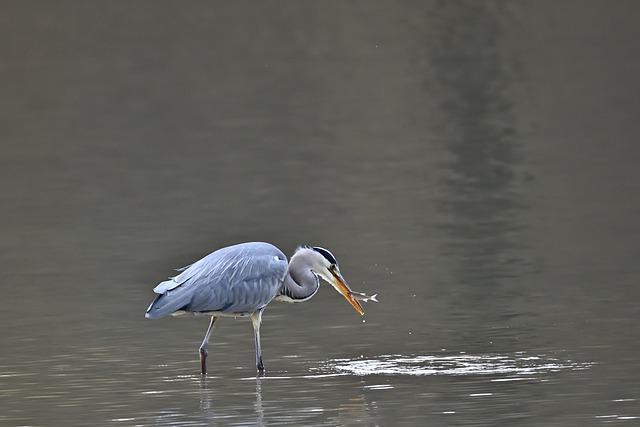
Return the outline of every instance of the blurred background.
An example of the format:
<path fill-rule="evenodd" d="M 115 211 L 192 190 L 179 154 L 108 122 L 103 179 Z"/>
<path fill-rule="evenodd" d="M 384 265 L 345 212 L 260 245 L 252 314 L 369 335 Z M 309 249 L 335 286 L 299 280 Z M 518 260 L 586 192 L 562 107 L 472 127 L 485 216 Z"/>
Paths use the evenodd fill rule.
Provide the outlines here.
<path fill-rule="evenodd" d="M 577 425 L 640 422 L 639 304 L 640 126 L 640 3 L 633 1 L 287 1 L 283 2 L 61 1 L 0 2 L 0 290 L 0 425 Z M 197 350 L 208 320 L 188 317 L 150 322 L 143 317 L 154 287 L 173 271 L 224 245 L 255 240 L 272 242 L 289 255 L 302 243 L 329 247 L 355 290 L 379 294 L 380 304 L 367 304 L 365 322 L 328 286 L 306 304 L 271 304 L 262 327 L 266 378 L 255 379 L 252 327 L 246 320 L 223 319 L 215 331 L 209 353 L 211 376 L 200 379 Z"/>

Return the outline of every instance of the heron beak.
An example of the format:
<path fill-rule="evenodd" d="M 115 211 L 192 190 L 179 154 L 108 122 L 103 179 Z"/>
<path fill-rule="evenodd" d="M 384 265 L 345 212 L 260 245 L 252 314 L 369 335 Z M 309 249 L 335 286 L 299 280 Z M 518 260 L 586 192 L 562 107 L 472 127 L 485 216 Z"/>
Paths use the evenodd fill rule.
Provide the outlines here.
<path fill-rule="evenodd" d="M 345 280 L 340 273 L 336 268 L 332 268 L 329 270 L 333 280 L 330 281 L 330 283 L 334 288 L 338 292 L 339 292 L 360 315 L 364 315 L 364 311 L 360 302 L 353 297 L 350 289 Z"/>

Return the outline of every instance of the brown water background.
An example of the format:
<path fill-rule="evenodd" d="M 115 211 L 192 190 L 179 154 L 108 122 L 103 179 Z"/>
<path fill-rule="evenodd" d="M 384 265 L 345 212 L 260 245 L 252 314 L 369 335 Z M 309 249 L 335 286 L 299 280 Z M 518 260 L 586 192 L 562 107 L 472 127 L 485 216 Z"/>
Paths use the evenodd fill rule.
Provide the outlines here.
<path fill-rule="evenodd" d="M 640 77 L 640 3 L 585 1 L 424 2 L 330 2 L 2 1 L 0 11 L 0 425 L 389 425 L 560 426 L 640 423 L 640 262 Z M 222 319 L 210 346 L 211 375 L 203 380 L 198 373 L 197 347 L 206 328 L 206 318 L 184 318 L 150 321 L 143 318 L 154 285 L 178 268 L 223 245 L 252 240 L 270 241 L 289 254 L 301 242 L 330 247 L 354 289 L 380 294 L 380 304 L 367 304 L 365 324 L 329 286 L 304 305 L 273 304 L 265 314 L 262 332 L 267 377 L 255 379 L 252 330 L 247 320 Z"/>

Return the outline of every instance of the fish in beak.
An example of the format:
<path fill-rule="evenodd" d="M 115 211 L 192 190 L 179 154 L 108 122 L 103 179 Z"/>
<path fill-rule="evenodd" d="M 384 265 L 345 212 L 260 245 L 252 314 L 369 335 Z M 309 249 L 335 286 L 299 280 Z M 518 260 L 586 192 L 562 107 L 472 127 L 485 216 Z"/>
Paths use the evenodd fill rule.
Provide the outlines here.
<path fill-rule="evenodd" d="M 331 274 L 331 279 L 329 282 L 334 288 L 337 292 L 341 294 L 349 303 L 360 315 L 364 315 L 364 311 L 358 299 L 362 298 L 357 298 L 358 294 L 353 292 L 349 287 L 337 267 L 333 266 L 328 270 Z"/>

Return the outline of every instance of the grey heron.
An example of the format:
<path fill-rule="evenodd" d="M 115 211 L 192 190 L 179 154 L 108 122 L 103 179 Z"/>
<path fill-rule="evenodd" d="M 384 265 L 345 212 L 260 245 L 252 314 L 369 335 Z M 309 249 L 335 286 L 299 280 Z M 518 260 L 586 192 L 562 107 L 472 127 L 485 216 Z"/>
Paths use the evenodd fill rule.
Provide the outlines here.
<path fill-rule="evenodd" d="M 157 285 L 153 290 L 157 295 L 146 311 L 145 317 L 152 319 L 185 313 L 203 314 L 212 317 L 199 350 L 202 375 L 206 374 L 207 349 L 214 325 L 220 317 L 248 316 L 251 320 L 254 332 L 256 356 L 256 368 L 260 374 L 264 373 L 260 339 L 260 328 L 263 310 L 273 300 L 295 303 L 307 301 L 318 291 L 321 279 L 332 285 L 360 315 L 364 314 L 360 301 L 377 301 L 376 295 L 370 296 L 352 291 L 342 276 L 336 259 L 330 251 L 321 247 L 301 246 L 296 249 L 289 262 L 281 250 L 269 243 L 259 242 L 249 242 L 221 248 L 190 265 L 177 270 L 179 274 Z"/>

